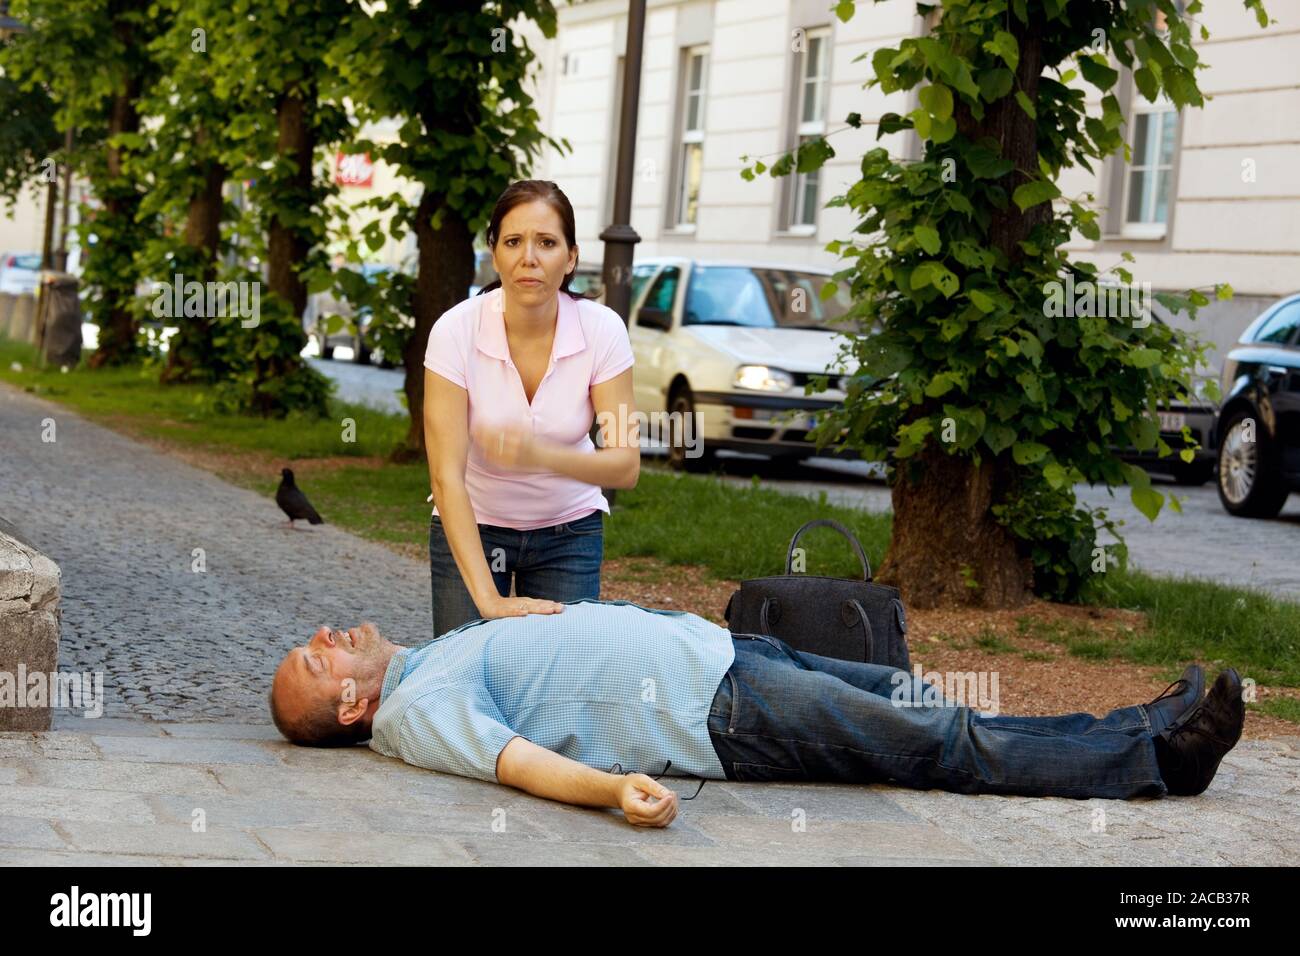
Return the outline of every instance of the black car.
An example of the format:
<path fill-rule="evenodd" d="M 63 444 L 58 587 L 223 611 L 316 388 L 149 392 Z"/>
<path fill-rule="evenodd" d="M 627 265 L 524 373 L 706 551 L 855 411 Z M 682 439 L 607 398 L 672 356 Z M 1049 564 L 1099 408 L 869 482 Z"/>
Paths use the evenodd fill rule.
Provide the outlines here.
<path fill-rule="evenodd" d="M 1221 502 L 1228 512 L 1237 516 L 1269 518 L 1278 515 L 1291 491 L 1300 489 L 1300 295 L 1294 295 L 1277 302 L 1254 321 L 1226 357 L 1222 375 L 1223 400 L 1216 428 L 1217 446 L 1217 483 Z"/>

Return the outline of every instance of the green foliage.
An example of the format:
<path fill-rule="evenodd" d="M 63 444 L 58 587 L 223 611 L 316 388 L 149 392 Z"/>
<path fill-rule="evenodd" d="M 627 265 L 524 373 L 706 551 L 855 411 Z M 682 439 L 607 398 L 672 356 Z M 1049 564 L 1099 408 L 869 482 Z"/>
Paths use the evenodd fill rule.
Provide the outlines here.
<path fill-rule="evenodd" d="M 536 58 L 524 35 L 513 26 L 522 18 L 534 21 L 548 38 L 555 35 L 555 9 L 550 0 L 456 0 L 437 4 L 392 0 L 366 17 L 351 18 L 327 53 L 327 63 L 354 104 L 360 121 L 396 118 L 401 122 L 396 140 L 385 142 L 358 140 L 347 148 L 354 153 L 364 151 L 392 166 L 399 176 L 422 185 L 424 194 L 415 202 L 396 192 L 361 204 L 386 219 L 386 234 L 401 240 L 423 220 L 437 230 L 450 212 L 476 233 L 484 229 L 494 201 L 511 181 L 526 177 L 533 161 L 546 145 L 563 150 L 568 146 L 541 133 L 529 86 Z M 399 276 L 380 276 L 370 287 L 354 289 L 371 311 L 370 344 L 399 355 L 415 328 L 414 284 Z M 376 219 L 361 236 L 349 236 L 349 260 L 365 261 L 364 247 L 377 248 L 385 241 L 385 225 Z M 311 279 L 314 288 L 326 288 L 325 268 L 317 268 Z"/>
<path fill-rule="evenodd" d="M 991 511 L 1020 541 L 1035 565 L 1037 590 L 1055 597 L 1077 597 L 1089 578 L 1098 526 L 1115 530 L 1103 513 L 1075 507 L 1074 482 L 1129 483 L 1134 504 L 1153 520 L 1165 499 L 1138 468 L 1121 463 L 1112 449 L 1128 446 L 1170 453 L 1159 437 L 1154 408 L 1186 394 L 1204 346 L 1159 321 L 1065 314 L 1051 299 L 1068 277 L 1078 283 L 1134 281 L 1123 267 L 1101 272 L 1091 263 L 1072 261 L 1063 249 L 1074 233 L 1099 238 L 1096 214 L 1083 200 L 1062 197 L 1055 183 L 1063 168 L 1090 165 L 1123 147 L 1123 111 L 1111 91 L 1118 77 L 1110 58 L 1137 71 L 1137 85 L 1146 96 L 1167 95 L 1179 109 L 1202 103 L 1193 72 L 1200 66 L 1189 25 L 1202 6 L 1195 0 L 1180 11 L 1174 0 L 1137 0 L 1100 4 L 1028 3 L 1024 0 L 946 0 L 934 33 L 871 52 L 871 83 L 886 93 L 919 88 L 920 109 L 881 118 L 879 136 L 912 128 L 924 142 L 924 158 L 915 162 L 894 159 L 884 147 L 862 156 L 859 179 L 828 205 L 847 207 L 859 220 L 852 238 L 827 246 L 847 260 L 835 280 L 850 286 L 855 304 L 848 318 L 857 323 L 840 358 L 854 374 L 843 407 L 821 418 L 814 435 L 820 445 L 857 449 L 870 458 L 904 460 L 936 444 L 948 454 L 1007 463 L 1014 477 Z M 1018 169 L 1005 140 L 989 134 L 1017 124 L 1016 113 L 1032 119 L 1033 165 Z M 1209 297 L 1195 291 L 1160 301 L 1193 316 Z M 1077 75 L 1103 95 L 1100 118 L 1087 115 L 1084 90 L 1068 83 Z M 1029 42 L 1043 65 L 1039 76 L 1021 70 Z M 791 171 L 789 154 L 772 165 L 774 176 Z M 1169 31 L 1156 33 L 1155 11 L 1165 14 Z M 1090 49 L 1096 35 L 1105 37 L 1105 52 Z M 837 5 L 841 20 L 852 15 L 851 3 Z M 1266 22 L 1258 1 L 1245 1 Z"/>
<path fill-rule="evenodd" d="M 9 75 L 0 75 L 0 197 L 10 207 L 24 186 L 34 183 L 39 188 L 48 180 L 36 178 L 53 168 L 46 164 L 46 159 L 53 159 L 63 140 L 54 126 L 55 106 L 44 88 L 38 86 L 26 91 Z M 0 63 L 6 58 L 0 51 Z M 21 37 L 10 42 L 23 42 Z"/>
<path fill-rule="evenodd" d="M 78 133 L 76 149 L 66 158 L 91 185 L 96 204 L 83 210 L 78 235 L 88 254 L 82 277 L 89 316 L 100 325 L 98 358 L 109 363 L 131 362 L 139 353 L 135 325 L 118 321 L 132 313 L 137 274 L 133 260 L 135 251 L 147 242 L 158 225 L 154 218 L 136 216 L 143 189 L 130 173 L 133 156 L 145 147 L 144 138 L 138 134 L 137 101 L 159 75 L 149 51 L 152 39 L 167 27 L 167 15 L 145 0 L 14 0 L 10 13 L 28 26 L 28 32 L 4 48 L 2 67 L 37 103 L 42 89 L 56 106 L 55 123 L 60 132 L 70 128 Z"/>

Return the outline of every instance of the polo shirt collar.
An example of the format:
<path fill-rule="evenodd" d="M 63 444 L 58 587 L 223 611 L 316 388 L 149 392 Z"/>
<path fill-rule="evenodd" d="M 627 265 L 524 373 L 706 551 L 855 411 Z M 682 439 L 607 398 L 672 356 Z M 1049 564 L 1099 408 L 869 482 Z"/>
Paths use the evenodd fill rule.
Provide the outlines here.
<path fill-rule="evenodd" d="M 491 357 L 508 362 L 510 358 L 503 313 L 503 290 L 499 288 L 483 296 L 485 301 L 480 306 L 477 332 L 475 342 L 477 350 Z M 578 353 L 585 349 L 585 339 L 579 318 L 577 302 L 566 293 L 560 291 L 556 330 L 552 348 L 552 361 Z"/>
<path fill-rule="evenodd" d="M 381 705 L 393 693 L 404 676 L 406 662 L 410 652 L 408 648 L 398 650 L 390 660 L 381 686 L 380 699 Z"/>

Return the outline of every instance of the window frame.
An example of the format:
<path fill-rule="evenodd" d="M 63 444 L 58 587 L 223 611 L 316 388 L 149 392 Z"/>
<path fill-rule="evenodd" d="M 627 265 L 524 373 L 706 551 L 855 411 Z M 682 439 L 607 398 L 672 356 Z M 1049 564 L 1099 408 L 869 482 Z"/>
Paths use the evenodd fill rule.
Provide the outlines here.
<path fill-rule="evenodd" d="M 829 24 L 802 28 L 805 42 L 803 50 L 795 51 L 792 69 L 794 84 L 787 127 L 788 141 L 793 152 L 804 142 L 826 134 L 831 90 L 831 65 L 833 30 Z M 808 173 L 794 172 L 789 176 L 782 204 L 781 233 L 793 237 L 811 237 L 816 235 L 819 226 L 821 170 Z M 814 105 L 814 118 L 806 119 L 804 115 L 805 97 L 809 84 L 815 84 Z M 804 206 L 809 178 L 813 180 L 814 197 L 811 222 L 803 221 L 808 211 Z M 817 74 L 810 78 L 807 73 L 809 60 L 814 48 L 817 40 L 819 67 Z"/>
<path fill-rule="evenodd" d="M 1139 117 L 1161 117 L 1158 124 L 1147 118 L 1149 136 L 1152 125 L 1157 125 L 1160 138 L 1154 145 L 1153 151 L 1156 162 L 1153 166 L 1138 162 L 1138 157 L 1123 166 L 1124 185 L 1121 203 L 1121 222 L 1120 235 L 1125 238 L 1148 239 L 1164 239 L 1169 232 L 1176 196 L 1174 173 L 1178 156 L 1181 127 L 1179 111 L 1163 94 L 1154 103 L 1135 96 L 1132 101 L 1131 116 L 1133 136 L 1136 141 Z M 1135 172 L 1158 177 L 1161 170 L 1165 172 L 1168 192 L 1166 196 L 1166 217 L 1164 221 L 1130 221 L 1129 214 Z M 1169 162 L 1167 167 L 1159 163 L 1160 148 L 1163 144 L 1166 115 L 1172 115 L 1174 120 Z M 1160 201 L 1153 188 L 1152 197 L 1153 206 Z"/>
<path fill-rule="evenodd" d="M 695 221 L 686 218 L 689 203 L 688 182 L 688 159 L 692 151 L 691 147 L 697 148 L 700 156 L 700 187 L 703 179 L 703 152 L 705 137 L 710 46 L 705 43 L 681 48 L 682 65 L 679 107 L 680 114 L 673 156 L 674 167 L 671 224 L 672 231 L 683 233 L 694 233 L 698 224 L 701 188 L 697 187 L 695 199 Z M 699 86 L 691 87 L 692 67 L 697 56 L 700 60 Z M 698 125 L 689 127 L 692 97 L 696 98 L 698 109 L 696 120 Z"/>

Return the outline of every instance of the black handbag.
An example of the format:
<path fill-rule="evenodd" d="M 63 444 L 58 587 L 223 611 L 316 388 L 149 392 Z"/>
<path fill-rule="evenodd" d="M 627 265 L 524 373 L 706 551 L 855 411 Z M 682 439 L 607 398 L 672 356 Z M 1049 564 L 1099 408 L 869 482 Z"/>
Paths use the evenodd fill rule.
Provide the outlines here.
<path fill-rule="evenodd" d="M 742 581 L 740 589 L 731 596 L 724 614 L 730 631 L 736 634 L 758 634 L 779 638 L 796 650 L 844 660 L 876 663 L 904 669 L 911 669 L 906 639 L 907 621 L 900 594 L 897 588 L 872 582 L 869 563 L 860 544 L 850 530 L 834 520 L 818 519 L 799 527 L 790 542 L 784 575 Z M 792 573 L 794 551 L 801 536 L 811 528 L 829 526 L 848 538 L 863 566 L 863 580 Z"/>

